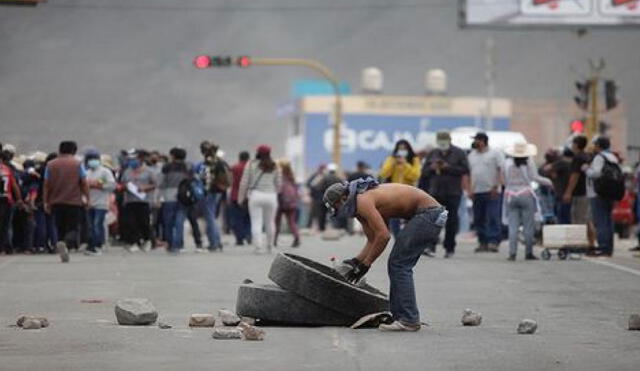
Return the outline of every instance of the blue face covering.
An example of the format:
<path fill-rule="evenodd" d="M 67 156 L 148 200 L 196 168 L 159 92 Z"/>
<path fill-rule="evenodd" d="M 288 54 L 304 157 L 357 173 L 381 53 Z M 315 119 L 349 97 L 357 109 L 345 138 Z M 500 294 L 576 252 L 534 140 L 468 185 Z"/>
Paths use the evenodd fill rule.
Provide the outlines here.
<path fill-rule="evenodd" d="M 99 159 L 91 159 L 87 161 L 87 166 L 92 169 L 97 169 L 100 165 L 101 163 Z"/>
<path fill-rule="evenodd" d="M 130 160 L 129 161 L 129 166 L 134 169 L 136 169 L 140 167 L 141 165 L 140 161 L 137 159 L 132 159 Z"/>

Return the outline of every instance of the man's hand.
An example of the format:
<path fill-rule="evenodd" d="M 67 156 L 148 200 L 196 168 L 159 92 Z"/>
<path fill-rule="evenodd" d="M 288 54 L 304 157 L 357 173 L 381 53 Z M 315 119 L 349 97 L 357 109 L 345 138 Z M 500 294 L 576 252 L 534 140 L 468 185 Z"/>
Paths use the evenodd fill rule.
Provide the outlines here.
<path fill-rule="evenodd" d="M 566 204 L 571 203 L 571 198 L 572 200 L 571 194 L 567 193 L 566 192 L 563 196 L 562 201 Z"/>
<path fill-rule="evenodd" d="M 44 203 L 44 210 L 46 214 L 51 214 L 51 205 L 48 203 Z"/>
<path fill-rule="evenodd" d="M 369 270 L 369 266 L 367 266 L 356 258 L 345 260 L 335 269 L 339 274 L 344 277 L 347 282 L 354 284 L 358 283 L 366 274 Z"/>

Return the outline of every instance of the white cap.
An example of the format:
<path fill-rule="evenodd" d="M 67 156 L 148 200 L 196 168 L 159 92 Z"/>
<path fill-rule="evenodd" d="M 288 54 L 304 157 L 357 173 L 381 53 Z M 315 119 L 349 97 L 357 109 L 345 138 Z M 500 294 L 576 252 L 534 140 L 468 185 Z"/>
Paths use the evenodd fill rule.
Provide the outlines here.
<path fill-rule="evenodd" d="M 334 163 L 329 163 L 326 168 L 327 168 L 328 171 L 336 171 L 337 169 L 337 165 Z"/>

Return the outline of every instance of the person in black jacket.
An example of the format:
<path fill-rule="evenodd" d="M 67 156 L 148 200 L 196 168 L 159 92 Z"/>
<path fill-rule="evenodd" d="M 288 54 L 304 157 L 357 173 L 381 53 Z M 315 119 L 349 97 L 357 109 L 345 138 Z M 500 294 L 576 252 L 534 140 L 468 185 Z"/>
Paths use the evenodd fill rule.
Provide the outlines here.
<path fill-rule="evenodd" d="M 455 252 L 456 242 L 455 238 L 459 227 L 458 210 L 462 194 L 462 176 L 469 173 L 469 167 L 466 154 L 462 149 L 451 144 L 451 138 L 449 132 L 438 132 L 436 137 L 437 147 L 429 153 L 423 165 L 420 184 L 428 184 L 427 189 L 422 189 L 431 195 L 448 210 L 449 214 L 445 228 L 445 237 L 443 245 L 446 251 L 444 257 L 449 259 Z M 426 246 L 425 255 L 433 257 L 435 251 L 435 246 Z"/>

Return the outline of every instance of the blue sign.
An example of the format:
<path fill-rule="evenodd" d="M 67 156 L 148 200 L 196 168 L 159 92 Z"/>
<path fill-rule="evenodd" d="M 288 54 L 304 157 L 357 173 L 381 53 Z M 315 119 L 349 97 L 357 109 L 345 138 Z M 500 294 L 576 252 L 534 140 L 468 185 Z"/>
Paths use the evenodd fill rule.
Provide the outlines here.
<path fill-rule="evenodd" d="M 344 115 L 341 133 L 342 157 L 342 167 L 347 170 L 354 169 L 358 161 L 364 161 L 374 169 L 379 168 L 385 159 L 392 152 L 396 142 L 401 139 L 406 139 L 411 143 L 415 151 L 422 150 L 428 144 L 435 144 L 435 133 L 440 130 L 451 130 L 456 128 L 477 126 L 477 117 L 471 116 L 395 116 L 359 114 Z M 305 123 L 304 136 L 305 160 L 305 168 L 308 174 L 320 165 L 330 163 L 333 145 L 333 130 L 327 114 L 314 114 L 304 114 Z M 510 119 L 506 117 L 495 117 L 493 121 L 494 130 L 508 130 L 510 125 Z"/>

